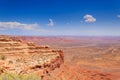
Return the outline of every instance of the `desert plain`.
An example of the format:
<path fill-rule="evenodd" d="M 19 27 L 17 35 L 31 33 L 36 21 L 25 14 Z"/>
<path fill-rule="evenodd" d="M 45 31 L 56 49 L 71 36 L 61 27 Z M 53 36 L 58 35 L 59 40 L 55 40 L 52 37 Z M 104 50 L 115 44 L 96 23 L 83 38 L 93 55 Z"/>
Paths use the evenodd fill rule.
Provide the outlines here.
<path fill-rule="evenodd" d="M 64 54 L 64 67 L 62 66 L 61 70 L 59 69 L 61 72 L 62 70 L 64 71 L 59 74 L 64 74 L 60 76 L 66 77 L 63 80 L 99 80 L 119 80 L 120 78 L 120 37 L 91 37 L 69 36 L 56 36 L 52 37 L 19 37 L 21 38 L 25 41 L 32 41 L 36 43 L 38 45 L 48 45 L 55 49 L 59 49 L 63 50 Z M 56 73 L 58 72 L 53 71 Z"/>

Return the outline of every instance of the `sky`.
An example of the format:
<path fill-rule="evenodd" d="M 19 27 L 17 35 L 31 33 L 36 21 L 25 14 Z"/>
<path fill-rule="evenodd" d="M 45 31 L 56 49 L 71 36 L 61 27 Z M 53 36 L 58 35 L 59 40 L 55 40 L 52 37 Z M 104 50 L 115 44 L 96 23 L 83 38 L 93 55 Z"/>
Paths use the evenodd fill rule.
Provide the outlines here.
<path fill-rule="evenodd" d="M 18 35 L 37 36 L 54 36 L 61 35 L 66 36 L 64 35 L 81 36 L 120 36 L 120 0 L 0 0 L 0 34 L 5 35 Z"/>

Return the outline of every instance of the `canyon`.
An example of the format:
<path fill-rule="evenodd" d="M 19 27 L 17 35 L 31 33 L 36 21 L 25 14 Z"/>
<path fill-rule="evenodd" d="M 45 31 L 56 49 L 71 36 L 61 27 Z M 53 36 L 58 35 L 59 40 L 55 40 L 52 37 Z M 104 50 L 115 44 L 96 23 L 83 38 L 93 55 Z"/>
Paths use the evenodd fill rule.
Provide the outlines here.
<path fill-rule="evenodd" d="M 52 37 L 47 37 L 49 36 L 44 37 L 30 36 L 11 36 L 1 35 L 0 38 L 0 62 L 1 68 L 0 72 L 1 74 L 7 72 L 18 74 L 24 74 L 35 73 L 35 74 L 40 76 L 43 80 L 120 80 L 120 63 L 119 65 L 120 57 L 120 38 L 118 37 L 77 37 L 69 36 L 65 37 L 61 36 L 57 37 L 56 36 Z"/>

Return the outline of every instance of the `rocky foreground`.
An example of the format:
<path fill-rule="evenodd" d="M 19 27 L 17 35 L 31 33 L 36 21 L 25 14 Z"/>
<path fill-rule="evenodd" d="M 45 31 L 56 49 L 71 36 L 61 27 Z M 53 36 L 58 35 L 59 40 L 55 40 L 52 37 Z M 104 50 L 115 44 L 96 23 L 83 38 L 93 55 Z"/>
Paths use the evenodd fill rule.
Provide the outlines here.
<path fill-rule="evenodd" d="M 30 42 L 25 43 L 21 41 L 23 40 L 16 40 L 11 38 L 7 36 L 0 36 L 0 74 L 7 72 L 11 73 L 20 74 L 25 74 L 34 73 L 40 75 L 42 78 L 45 74 L 49 74 L 48 73 L 56 68 L 59 68 L 62 63 L 63 63 L 64 59 L 63 52 L 60 50 L 53 50 L 49 48 L 51 47 L 45 46 L 36 46 L 34 43 Z"/>

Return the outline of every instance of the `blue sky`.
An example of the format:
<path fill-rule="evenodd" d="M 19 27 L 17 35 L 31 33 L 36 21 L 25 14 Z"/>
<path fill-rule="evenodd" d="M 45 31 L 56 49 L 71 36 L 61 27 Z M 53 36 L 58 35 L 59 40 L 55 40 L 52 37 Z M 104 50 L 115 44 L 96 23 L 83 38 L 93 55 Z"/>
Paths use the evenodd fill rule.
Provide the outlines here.
<path fill-rule="evenodd" d="M 38 36 L 40 35 L 44 36 L 55 35 L 66 35 L 85 36 L 120 36 L 120 0 L 0 0 L 0 34 L 17 35 L 34 35 Z"/>

